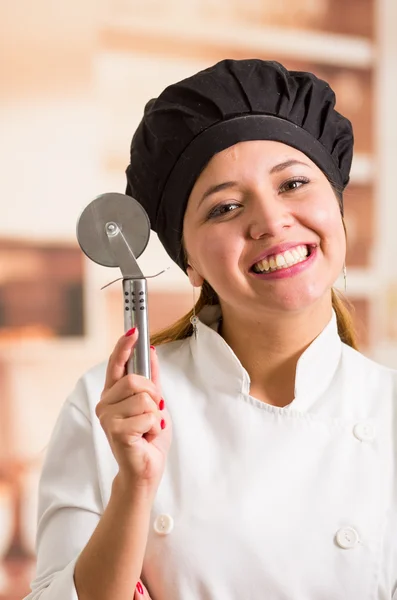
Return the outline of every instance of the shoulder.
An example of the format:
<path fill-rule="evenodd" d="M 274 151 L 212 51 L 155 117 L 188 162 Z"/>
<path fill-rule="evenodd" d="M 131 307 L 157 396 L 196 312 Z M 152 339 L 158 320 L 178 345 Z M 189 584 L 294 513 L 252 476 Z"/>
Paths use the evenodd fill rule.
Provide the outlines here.
<path fill-rule="evenodd" d="M 382 364 L 373 359 L 370 358 L 359 351 L 343 343 L 342 344 L 342 354 L 343 360 L 350 364 L 350 365 L 369 372 L 387 376 L 396 377 L 397 375 L 397 370 Z"/>
<path fill-rule="evenodd" d="M 387 392 L 393 395 L 397 398 L 397 370 L 381 364 L 349 346 L 342 344 L 341 368 L 357 385 L 370 391 Z"/>
<path fill-rule="evenodd" d="M 95 365 L 81 375 L 77 381 L 74 388 L 67 398 L 62 411 L 73 409 L 82 413 L 92 423 L 96 405 L 99 401 L 104 385 L 106 373 L 107 360 Z"/>
<path fill-rule="evenodd" d="M 186 338 L 184 339 L 166 343 L 156 347 L 156 351 L 158 356 L 161 372 L 169 373 L 180 373 L 184 370 L 191 359 L 190 342 L 190 338 Z"/>
<path fill-rule="evenodd" d="M 192 347 L 190 338 L 160 345 L 156 349 L 159 361 L 159 368 L 160 384 L 163 397 L 174 420 L 174 409 L 180 410 L 182 403 L 187 409 L 188 405 L 193 410 L 197 395 L 202 389 L 200 380 L 197 376 L 197 365 L 192 353 Z"/>

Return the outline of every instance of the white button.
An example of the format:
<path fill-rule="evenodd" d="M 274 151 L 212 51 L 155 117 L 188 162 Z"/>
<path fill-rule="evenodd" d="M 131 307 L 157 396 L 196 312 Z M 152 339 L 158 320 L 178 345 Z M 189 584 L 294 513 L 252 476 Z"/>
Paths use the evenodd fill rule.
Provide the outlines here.
<path fill-rule="evenodd" d="M 359 536 L 355 529 L 350 527 L 346 527 L 338 530 L 336 534 L 336 541 L 339 546 L 344 549 L 349 549 L 355 547 L 359 541 Z"/>
<path fill-rule="evenodd" d="M 173 519 L 170 515 L 166 514 L 160 514 L 155 520 L 154 525 L 154 529 L 158 534 L 162 535 L 166 535 L 170 533 L 174 527 L 174 523 Z"/>
<path fill-rule="evenodd" d="M 353 433 L 355 437 L 361 441 L 372 441 L 374 438 L 374 430 L 371 424 L 366 422 L 362 422 L 356 424 L 353 429 Z"/>

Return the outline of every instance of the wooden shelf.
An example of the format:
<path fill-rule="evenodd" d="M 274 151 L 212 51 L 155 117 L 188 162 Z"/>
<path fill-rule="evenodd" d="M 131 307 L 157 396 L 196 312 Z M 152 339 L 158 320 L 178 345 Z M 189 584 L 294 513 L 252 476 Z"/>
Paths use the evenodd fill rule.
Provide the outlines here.
<path fill-rule="evenodd" d="M 364 69 L 373 67 L 375 56 L 374 46 L 367 38 L 311 31 L 248 25 L 237 26 L 230 23 L 225 27 L 219 27 L 218 23 L 196 19 L 189 22 L 189 27 L 174 17 L 150 18 L 134 15 L 129 18 L 110 17 L 103 25 L 100 35 L 102 48 L 123 51 L 142 49 L 142 40 L 155 45 L 155 52 L 168 53 L 177 43 L 182 51 L 185 46 L 185 52 L 181 51 L 180 56 L 188 56 L 192 45 L 198 45 L 205 55 L 205 47 L 224 48 L 226 55 L 232 49 L 256 56 L 271 55 L 332 65 Z"/>
<path fill-rule="evenodd" d="M 382 279 L 377 271 L 373 269 L 363 268 L 349 268 L 347 265 L 347 295 L 353 297 L 373 297 L 378 295 L 383 292 L 383 288 L 386 284 Z M 339 277 L 337 284 L 337 287 L 343 291 L 344 289 L 343 277 Z"/>
<path fill-rule="evenodd" d="M 353 160 L 350 177 L 350 182 L 360 185 L 366 185 L 370 184 L 373 180 L 374 168 L 374 160 L 372 156 L 364 154 L 355 154 Z"/>

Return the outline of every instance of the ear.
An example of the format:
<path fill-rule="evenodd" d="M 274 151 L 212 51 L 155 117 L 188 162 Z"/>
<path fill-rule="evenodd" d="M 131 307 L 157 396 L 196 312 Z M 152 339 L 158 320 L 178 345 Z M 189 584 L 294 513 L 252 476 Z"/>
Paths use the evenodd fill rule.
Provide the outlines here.
<path fill-rule="evenodd" d="M 190 282 L 193 287 L 200 287 L 203 285 L 204 279 L 194 268 L 189 265 L 187 267 L 187 273 Z"/>

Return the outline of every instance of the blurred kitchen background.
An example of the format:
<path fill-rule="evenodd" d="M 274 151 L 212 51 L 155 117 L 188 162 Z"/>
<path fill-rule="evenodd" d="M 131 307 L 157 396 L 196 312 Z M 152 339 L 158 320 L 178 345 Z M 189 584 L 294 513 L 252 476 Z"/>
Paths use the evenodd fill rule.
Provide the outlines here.
<path fill-rule="evenodd" d="M 115 270 L 102 268 L 84 258 L 75 239 L 75 223 L 86 203 L 105 191 L 124 191 L 131 136 L 142 115 L 146 101 L 159 93 L 165 86 L 225 58 L 258 58 L 279 60 L 289 68 L 309 70 L 328 80 L 338 96 L 337 108 L 354 122 L 356 142 L 351 182 L 345 196 L 349 248 L 347 260 L 348 296 L 354 305 L 363 353 L 397 368 L 397 207 L 396 190 L 397 140 L 397 68 L 397 0 L 184 0 L 1 0 L 0 5 L 0 525 L 0 600 L 18 600 L 28 593 L 35 566 L 35 541 L 38 477 L 48 440 L 60 407 L 83 371 L 106 357 L 122 330 L 122 301 L 119 283 L 100 291 L 100 287 L 118 276 Z M 171 265 L 169 272 L 149 282 L 151 330 L 155 330 L 179 317 L 191 307 L 192 295 L 186 278 L 171 262 L 152 233 L 151 244 L 139 264 L 149 276 Z"/>

